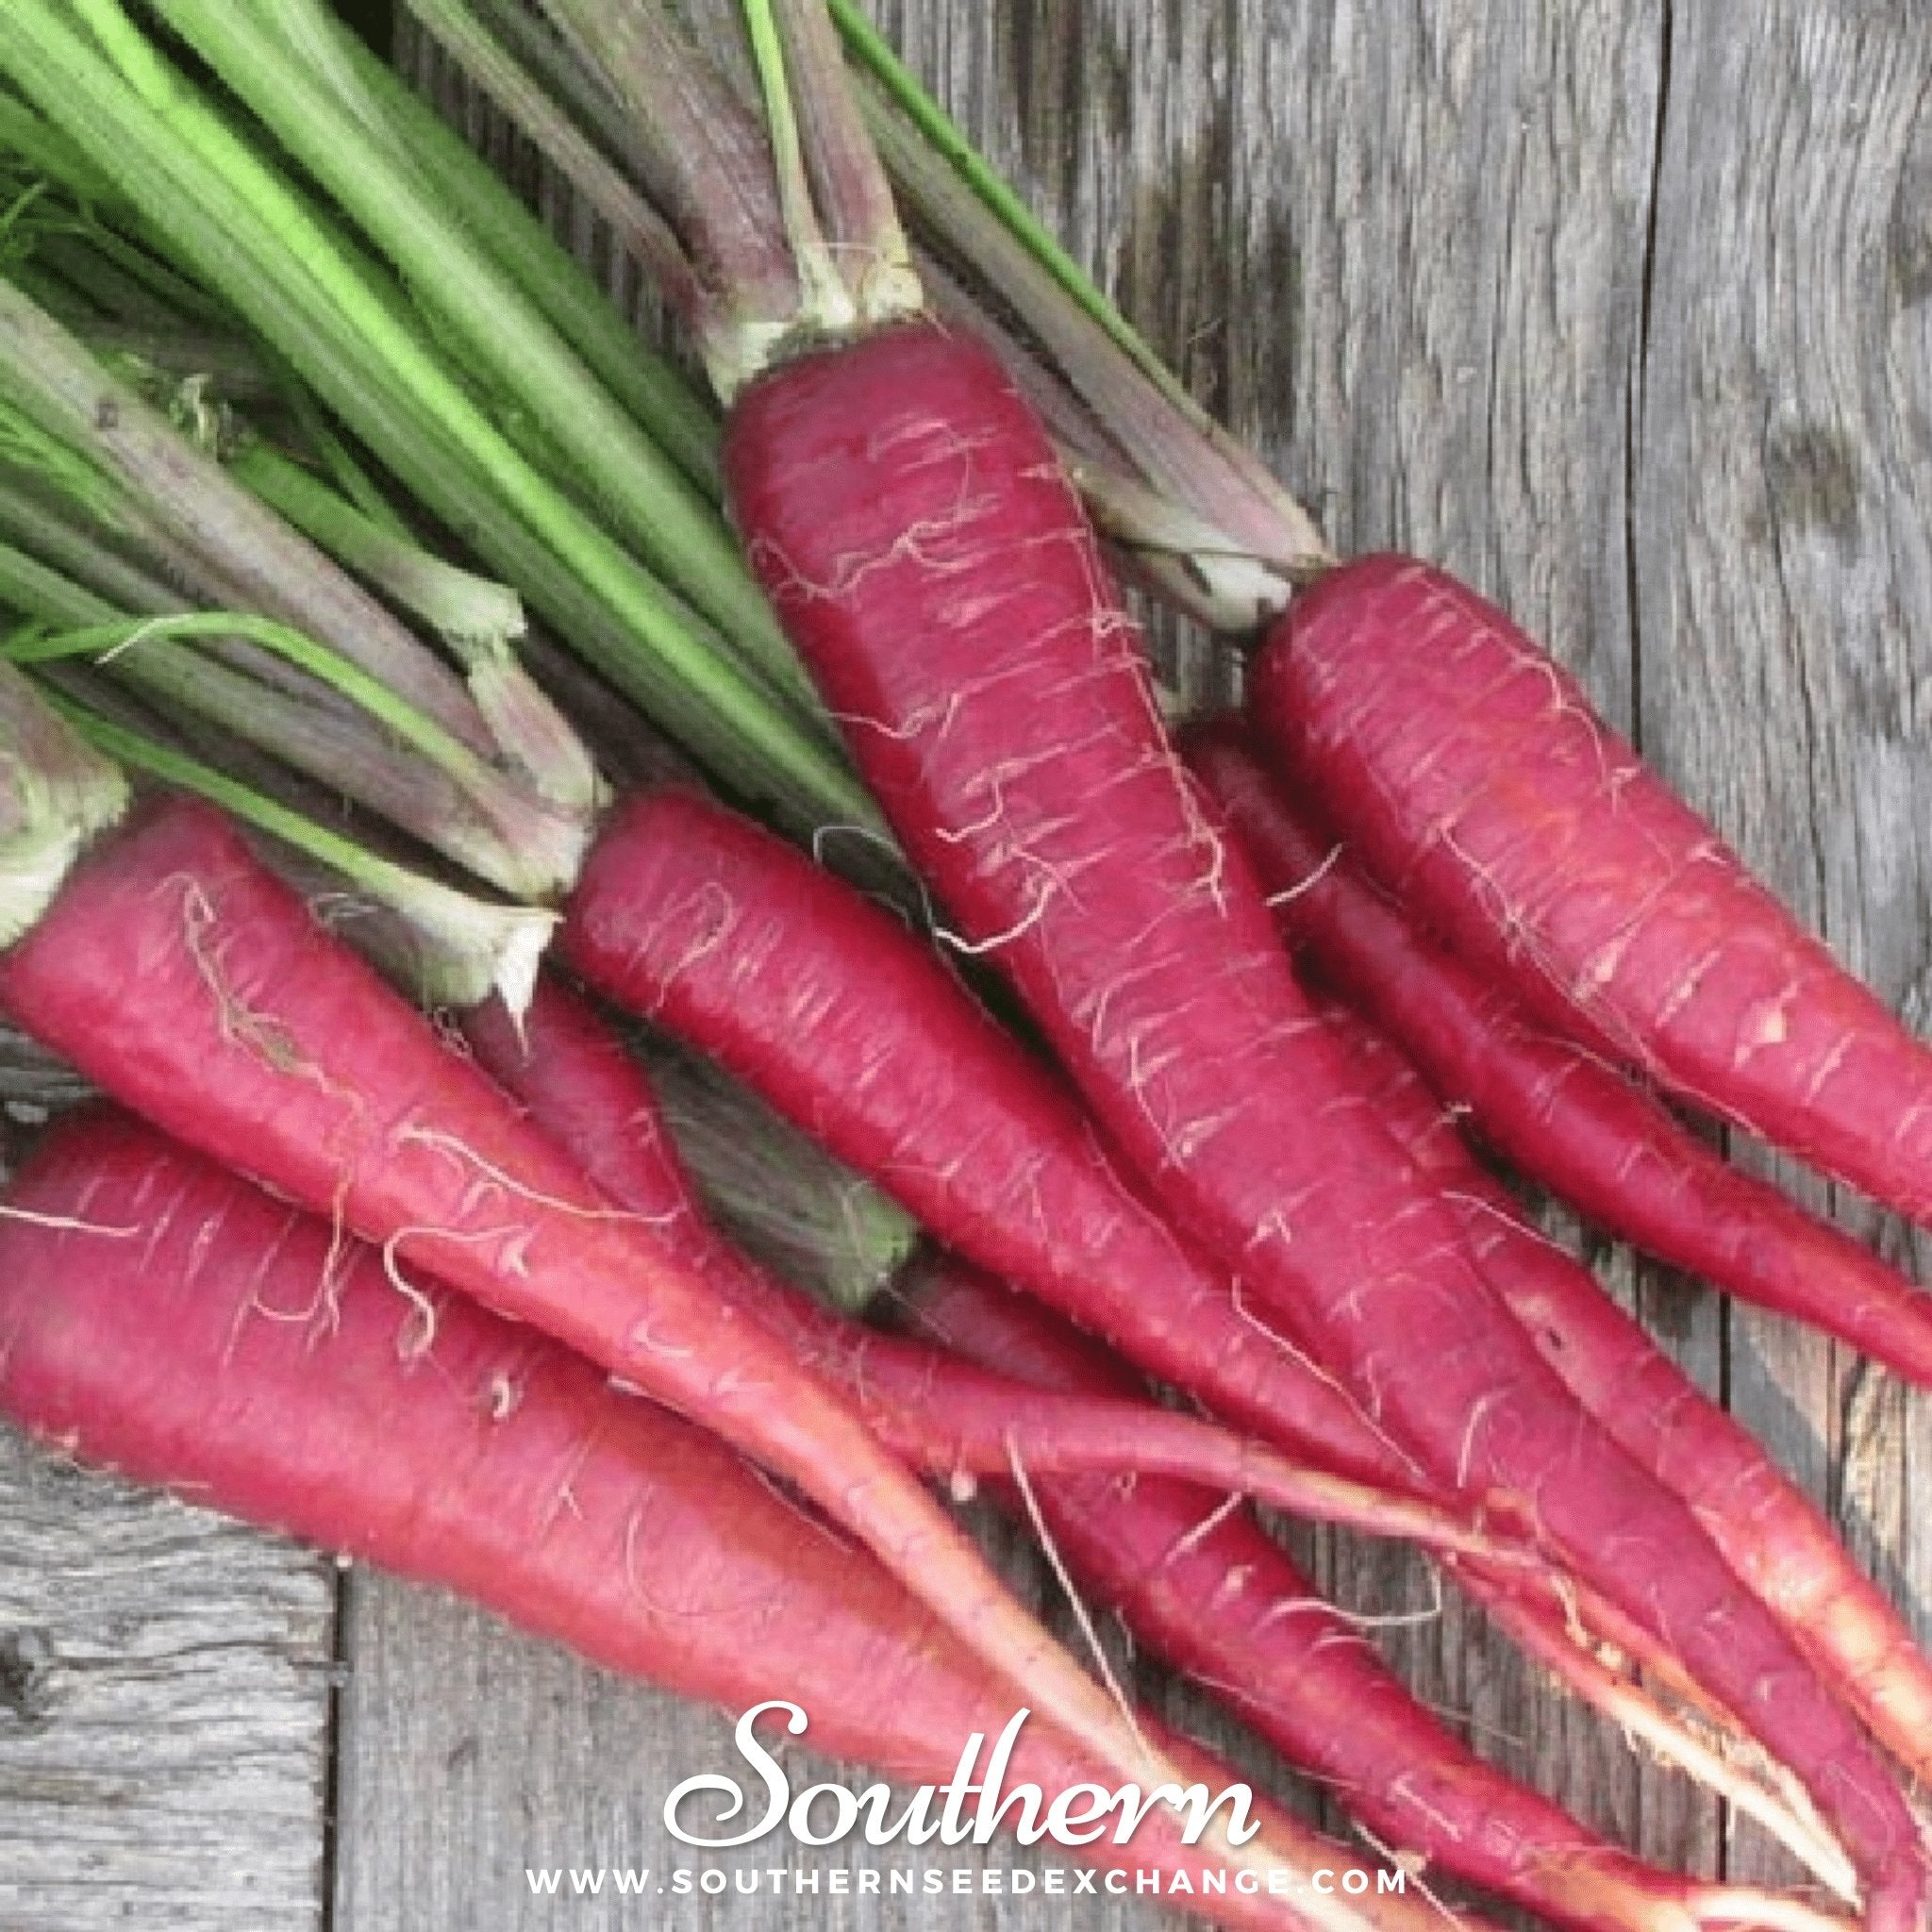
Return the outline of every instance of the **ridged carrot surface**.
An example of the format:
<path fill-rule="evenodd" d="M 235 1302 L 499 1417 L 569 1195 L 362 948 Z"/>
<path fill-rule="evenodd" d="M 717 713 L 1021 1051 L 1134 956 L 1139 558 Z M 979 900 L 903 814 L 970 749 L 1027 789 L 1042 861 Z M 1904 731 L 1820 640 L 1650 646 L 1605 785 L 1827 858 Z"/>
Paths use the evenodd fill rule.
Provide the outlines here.
<path fill-rule="evenodd" d="M 1468 958 L 1501 974 L 1544 1020 L 1607 1049 L 1680 1093 L 1916 1219 L 1932 1215 L 1932 1055 L 1784 908 L 1692 808 L 1678 798 L 1592 708 L 1578 683 L 1497 608 L 1441 571 L 1403 557 L 1360 558 L 1329 575 L 1277 623 L 1257 665 L 1250 695 L 1258 730 L 1319 793 L 1330 821 L 1376 876 Z"/>

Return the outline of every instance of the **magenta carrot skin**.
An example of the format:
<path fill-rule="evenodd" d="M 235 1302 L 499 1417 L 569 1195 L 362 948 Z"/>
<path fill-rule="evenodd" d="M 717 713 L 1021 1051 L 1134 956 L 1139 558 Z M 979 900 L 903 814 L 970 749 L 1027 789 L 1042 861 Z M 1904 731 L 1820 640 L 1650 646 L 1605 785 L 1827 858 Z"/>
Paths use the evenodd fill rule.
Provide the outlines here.
<path fill-rule="evenodd" d="M 903 845 L 971 941 L 1002 965 L 1109 1136 L 1185 1231 L 1228 1264 L 1433 1475 L 1529 1516 L 1558 1560 L 1650 1629 L 1800 1777 L 1870 1883 L 1873 1924 L 1884 1932 L 1919 1924 L 1928 1878 L 1915 1822 L 1890 1773 L 1760 1605 L 1741 1591 L 1686 1508 L 1591 1426 L 1476 1271 L 1461 1227 L 1379 1125 L 1286 968 L 1260 890 L 1164 737 L 1137 637 L 1045 435 L 984 353 L 929 328 L 903 328 L 779 367 L 744 390 L 727 426 L 724 463 L 734 514 L 756 568 Z"/>
<path fill-rule="evenodd" d="M 1890 1603 L 1855 1568 L 1827 1525 L 1744 1430 L 1710 1403 L 1574 1262 L 1522 1225 L 1507 1196 L 1470 1158 L 1446 1103 L 1526 1172 L 1625 1239 L 1731 1286 L 1749 1270 L 1790 1282 L 1770 1304 L 1867 1344 L 1903 1373 L 1924 1372 L 1923 1296 L 1862 1249 L 1717 1158 L 1641 1091 L 1585 1051 L 1536 1024 L 1506 989 L 1489 989 L 1458 959 L 1421 932 L 1319 832 L 1292 792 L 1260 766 L 1244 725 L 1225 718 L 1189 732 L 1186 754 L 1243 840 L 1291 943 L 1305 943 L 1325 974 L 1386 1038 L 1345 1025 L 1376 1080 L 1377 1102 L 1408 1152 L 1462 1201 L 1482 1204 L 1469 1218 L 1479 1261 L 1566 1382 L 1635 1457 L 1693 1505 L 1717 1546 L 1830 1672 L 1878 1738 L 1922 1780 L 1932 1761 L 1932 1670 Z M 1851 1282 L 1870 1323 L 1803 1305 Z"/>
<path fill-rule="evenodd" d="M 1416 1493 L 1418 1475 L 1326 1376 L 1254 1317 L 1234 1284 L 1198 1262 L 1119 1180 L 1064 1091 L 984 1014 L 927 947 L 850 888 L 758 827 L 696 794 L 666 792 L 630 800 L 602 837 L 565 925 L 564 945 L 575 967 L 612 999 L 696 1044 L 980 1265 L 1007 1264 L 1013 1279 L 1140 1363 L 1296 1459 L 1400 1498 Z M 1611 1621 L 1599 1598 L 1591 1613 L 1599 1634 L 1667 1670 L 1655 1641 Z M 613 1188 L 642 1143 L 599 1151 L 584 1142 L 579 1151 Z M 1507 1581 L 1463 1569 L 1462 1583 L 1499 1616 L 1519 1614 L 1499 1601 Z M 620 1091 L 599 1103 L 604 1120 L 623 1120 L 637 1103 Z M 1559 1627 L 1545 1652 L 1559 1674 L 1570 1648 Z M 892 1437 L 903 1452 L 934 1467 L 917 1441 Z M 1446 1507 L 1454 1491 L 1425 1488 L 1424 1497 Z M 573 1118 L 592 1124 L 600 1109 L 572 1105 Z"/>
<path fill-rule="evenodd" d="M 1329 1607 L 1246 1508 L 1211 1491 L 1177 1481 L 1054 1478 L 1032 1485 L 1049 1534 L 1091 1607 L 1116 1609 L 1140 1644 L 1207 1685 L 1293 1764 L 1331 1786 L 1352 1815 L 1387 1843 L 1423 1855 L 1457 1876 L 1580 1932 L 1688 1927 L 1703 1922 L 1763 1923 L 1777 1910 L 1759 1894 L 1700 1883 L 1647 1867 L 1474 1755 L 1417 1703 L 1359 1631 Z M 958 1266 L 916 1270 L 906 1305 L 917 1330 L 973 1358 L 1056 1390 L 1102 1395 L 1122 1387 L 1122 1365 L 1036 1304 Z"/>
<path fill-rule="evenodd" d="M 1161 1408 L 1131 1386 L 1095 1395 L 1042 1390 L 987 1371 L 911 1338 L 883 1334 L 818 1302 L 758 1265 L 708 1224 L 681 1164 L 643 1070 L 603 1019 L 560 983 L 546 976 L 520 1022 L 495 1002 L 465 1015 L 465 1032 L 481 1064 L 613 1204 L 646 1220 L 655 1237 L 721 1296 L 770 1326 L 805 1368 L 839 1389 L 891 1453 L 938 1476 L 1005 1475 L 1017 1457 L 1028 1469 L 1059 1473 L 1159 1474 L 1241 1492 L 1298 1514 L 1508 1564 L 1528 1558 L 1431 1503 L 1371 1489 L 1303 1467 L 1208 1423 Z"/>
<path fill-rule="evenodd" d="M 1312 810 L 1264 768 L 1246 725 L 1233 713 L 1190 728 L 1181 741 L 1191 767 L 1227 815 L 1268 892 L 1283 936 L 1411 1057 L 1437 1093 L 1517 1169 L 1614 1236 L 1741 1298 L 1834 1335 L 1920 1386 L 1932 1386 L 1932 1298 L 1847 1235 L 1810 1216 L 1774 1187 L 1733 1167 L 1617 1069 L 1533 1019 L 1508 987 L 1485 978 L 1408 919 L 1321 829 Z"/>
<path fill-rule="evenodd" d="M 1630 1455 L 1688 1502 L 1732 1569 L 1774 1612 L 1879 1740 L 1922 1785 L 1932 1781 L 1932 1665 L 1888 1598 L 1859 1571 L 1825 1521 L 1741 1424 L 1705 1395 L 1571 1257 L 1524 1224 L 1508 1193 L 1479 1167 L 1424 1080 L 1395 1046 L 1346 1008 L 1335 1008 L 1330 1021 L 1350 1043 L 1383 1117 L 1407 1148 L 1462 1205 L 1479 1263 L 1557 1373 Z"/>
<path fill-rule="evenodd" d="M 1922 1220 L 1932 1214 L 1932 1055 L 1753 877 L 1702 817 L 1680 800 L 1593 710 L 1578 683 L 1493 606 L 1434 567 L 1386 555 L 1359 559 L 1330 574 L 1276 624 L 1255 670 L 1252 711 L 1264 737 L 1324 801 L 1324 813 L 1376 876 L 1470 959 L 1504 975 L 1541 1018 L 1611 1051 L 1693 1103 L 1722 1114 L 1898 1210 Z"/>
<path fill-rule="evenodd" d="M 544 1328 L 633 1386 L 710 1427 L 799 1488 L 862 1541 L 1035 1707 L 1131 1778 L 1147 1754 L 1106 1695 L 1013 1600 L 970 1541 L 853 1413 L 760 1325 L 719 1298 L 598 1195 L 571 1160 L 525 1122 L 510 1100 L 316 922 L 219 814 L 194 801 L 164 801 L 82 858 L 40 924 L 0 957 L 0 1008 L 115 1097 L 176 1138 L 385 1248 L 398 1268 L 425 1267 L 498 1311 Z"/>
<path fill-rule="evenodd" d="M 650 1403 L 619 1393 L 588 1360 L 440 1287 L 420 1306 L 393 1289 L 380 1257 L 126 1117 L 99 1108 L 62 1124 L 13 1185 L 0 1221 L 0 1411 L 68 1454 L 415 1579 L 451 1589 L 608 1668 L 739 1711 L 775 1697 L 808 1711 L 809 1744 L 913 1784 L 944 1782 L 973 1731 L 997 1735 L 1015 1707 L 970 1652 L 864 1553 L 779 1499 L 724 1442 Z M 1049 1793 L 1111 1774 L 1036 1718 L 1023 1729 L 1008 1784 L 1036 1781 Z M 1092 1861 L 1199 1873 L 1219 1856 L 1181 1845 L 1172 1812 L 1160 1807 L 1125 1848 L 1091 1847 Z M 1231 1927 L 1292 1926 L 1305 1922 L 1266 1894 L 1194 1901 Z M 1341 1849 L 1271 1810 L 1268 1828 L 1321 1864 L 1340 1860 Z M 1236 1779 L 1195 1748 L 1161 1740 L 1217 1791 Z M 1387 1899 L 1372 1910 L 1392 1931 L 1420 1924 L 1421 1907 Z"/>
<path fill-rule="evenodd" d="M 991 1021 L 927 945 L 862 895 L 759 827 L 696 793 L 667 790 L 627 800 L 600 837 L 568 910 L 559 943 L 572 967 L 608 999 L 696 1046 L 890 1195 L 956 1251 L 1041 1298 L 1160 1378 L 1187 1387 L 1222 1416 L 1298 1458 L 1391 1491 L 1417 1489 L 1418 1471 L 1370 1426 L 1353 1401 L 1230 1295 L 1230 1275 L 1198 1259 L 1122 1180 L 1069 1093 Z"/>

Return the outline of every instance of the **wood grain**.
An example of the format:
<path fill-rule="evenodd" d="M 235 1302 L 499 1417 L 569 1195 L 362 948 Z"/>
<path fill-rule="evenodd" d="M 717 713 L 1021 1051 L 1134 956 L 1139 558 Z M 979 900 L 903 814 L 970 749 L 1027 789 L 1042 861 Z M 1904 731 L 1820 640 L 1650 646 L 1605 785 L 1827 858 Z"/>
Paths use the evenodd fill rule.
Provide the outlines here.
<path fill-rule="evenodd" d="M 1750 10 L 1747 33 L 1706 8 L 1674 9 L 1655 265 L 1640 371 L 1634 508 L 1644 748 L 1851 965 L 1892 1001 L 1923 1006 L 1932 900 L 1932 768 L 1926 728 L 1932 688 L 1932 315 L 1925 267 L 1932 230 L 1932 49 L 1915 8 L 1783 0 Z M 1928 1401 L 1821 1340 L 1741 1309 L 1729 1319 L 1726 1373 L 1730 1403 L 1826 1506 L 1924 1634 L 1932 1630 L 1932 1550 L 1908 1504 L 1926 1495 Z M 1740 1841 L 1732 1869 L 1751 1877 L 1766 1870 L 1761 1846 Z M 1882 1233 L 1868 1212 L 1839 1203 L 1866 1235 Z M 1781 1169 L 1814 1202 L 1830 1194 Z"/>
<path fill-rule="evenodd" d="M 667 1793 L 696 1773 L 745 1774 L 732 1740 L 734 1716 L 688 1705 L 651 1689 L 612 1680 L 450 1599 L 358 1574 L 349 1595 L 350 1679 L 343 1710 L 336 1932 L 612 1932 L 646 1922 L 611 1875 L 596 1896 L 570 1896 L 570 1870 L 636 1874 L 649 1899 L 647 1923 L 689 1932 L 774 1932 L 804 1924 L 863 1932 L 1067 1924 L 1068 1900 L 1029 1905 L 950 1894 L 910 1898 L 862 1894 L 860 1873 L 986 1872 L 1071 1875 L 1066 1858 L 1004 1840 L 988 1847 L 870 1850 L 860 1843 L 808 1850 L 781 1832 L 744 1849 L 712 1852 L 678 1844 L 662 1821 Z M 1099 1932 L 1147 1932 L 1175 1922 L 1145 1903 L 1082 1899 L 1076 1920 Z M 794 1793 L 824 1778 L 862 1790 L 874 1777 L 791 1746 L 781 1752 Z M 1035 1566 L 1018 1559 L 1011 1533 L 986 1520 L 984 1537 L 1024 1590 L 1037 1585 Z M 818 1872 L 819 1891 L 797 1898 L 772 1886 L 771 1870 Z M 733 1888 L 721 1897 L 676 1893 L 672 1874 L 682 1869 L 694 1889 L 708 1868 Z M 530 1871 L 562 1873 L 560 1896 L 535 1893 Z M 1257 1785 L 1282 1781 L 1258 1758 L 1248 1766 Z M 834 1873 L 852 1889 L 834 1895 Z"/>
<path fill-rule="evenodd" d="M 10 1932 L 85 1932 L 161 1924 L 192 1932 L 301 1932 L 322 1924 L 325 1797 L 333 1665 L 333 1565 L 174 1502 L 76 1470 L 0 1430 L 0 1926 Z"/>

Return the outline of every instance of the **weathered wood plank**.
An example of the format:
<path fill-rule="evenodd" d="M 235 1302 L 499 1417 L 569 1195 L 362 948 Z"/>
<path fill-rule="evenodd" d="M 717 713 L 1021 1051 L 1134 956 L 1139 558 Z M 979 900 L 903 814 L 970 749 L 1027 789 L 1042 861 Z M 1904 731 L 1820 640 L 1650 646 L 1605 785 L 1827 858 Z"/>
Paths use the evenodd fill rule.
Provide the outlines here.
<path fill-rule="evenodd" d="M 1932 929 L 1932 772 L 1925 729 L 1932 677 L 1932 225 L 1924 191 L 1932 179 L 1932 49 L 1915 8 L 1788 0 L 1749 9 L 1675 8 L 1654 278 L 1641 364 L 1640 458 L 1634 493 L 1645 748 L 1859 973 L 1895 1001 L 1924 986 Z M 1923 1495 L 1932 1417 L 1925 1401 L 1820 1341 L 1740 1310 L 1730 1322 L 1730 1403 L 1835 1513 L 1850 1541 L 1925 1629 L 1932 1628 L 1932 1555 L 1907 1501 Z M 1758 1875 L 1760 1848 L 1740 1843 L 1732 1869 Z M 1847 1217 L 1875 1234 L 1874 1218 L 1853 1204 Z"/>
<path fill-rule="evenodd" d="M 0 1924 L 12 1932 L 72 1932 L 160 1923 L 197 1932 L 300 1932 L 324 1924 L 324 1821 L 333 1658 L 334 1567 L 324 1559 L 172 1502 L 77 1471 L 0 1430 Z"/>

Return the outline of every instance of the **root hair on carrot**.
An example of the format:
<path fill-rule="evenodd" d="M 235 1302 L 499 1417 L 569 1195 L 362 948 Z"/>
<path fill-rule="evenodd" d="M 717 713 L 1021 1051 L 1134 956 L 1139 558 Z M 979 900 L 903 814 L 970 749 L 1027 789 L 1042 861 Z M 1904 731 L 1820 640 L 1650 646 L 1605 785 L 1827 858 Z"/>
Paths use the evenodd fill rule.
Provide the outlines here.
<path fill-rule="evenodd" d="M 1407 1883 L 1413 1886 L 1434 1910 L 1450 1924 L 1459 1926 L 1463 1924 L 1462 1915 L 1450 1906 L 1426 1881 L 1424 1875 L 1430 1861 L 1423 1853 L 1396 1848 L 1359 1821 L 1351 1821 L 1355 1835 L 1370 1847 L 1386 1863 L 1401 1872 Z"/>
<path fill-rule="evenodd" d="M 474 1170 L 508 1194 L 545 1210 L 578 1220 L 652 1226 L 668 1224 L 675 1216 L 647 1216 L 608 1206 L 589 1206 L 541 1192 L 524 1185 L 478 1154 L 458 1137 L 410 1124 L 401 1129 L 396 1138 L 400 1143 L 425 1145 L 454 1159 L 458 1164 Z M 409 1229 L 402 1233 L 438 1232 L 432 1229 Z M 485 1237 L 474 1235 L 467 1239 L 475 1240 Z"/>
<path fill-rule="evenodd" d="M 1427 1607 L 1414 1610 L 1374 1613 L 1357 1611 L 1316 1598 L 1308 1600 L 1308 1608 L 1320 1607 L 1353 1628 L 1360 1630 L 1424 1627 L 1441 1621 L 1445 1613 L 1446 1601 L 1440 1574 L 1432 1568 L 1427 1574 L 1432 1602 Z M 1302 1607 L 1291 1600 L 1286 1600 L 1270 1608 L 1269 1619 Z"/>
<path fill-rule="evenodd" d="M 419 1333 L 412 1339 L 407 1320 L 397 1338 L 397 1357 L 406 1364 L 418 1361 L 434 1348 L 439 1325 L 438 1307 L 432 1297 L 409 1280 L 398 1259 L 396 1249 L 408 1231 L 405 1230 L 382 1245 L 381 1256 L 384 1273 L 391 1288 L 408 1304 L 414 1320 L 419 1325 Z"/>
<path fill-rule="evenodd" d="M 931 929 L 935 939 L 959 956 L 971 958 L 988 957 L 1013 944 L 1040 924 L 1046 914 L 1051 897 L 1051 884 L 1037 894 L 1027 913 L 1010 928 L 974 941 L 943 924 L 937 924 Z"/>
<path fill-rule="evenodd" d="M 1271 910 L 1292 904 L 1306 894 L 1317 889 L 1327 875 L 1346 858 L 1345 847 L 1338 841 L 1331 846 L 1326 856 L 1316 869 L 1291 886 L 1266 896 L 1265 902 Z"/>
<path fill-rule="evenodd" d="M 1008 1446 L 1009 1470 L 1034 1534 L 1072 1609 L 1105 1686 L 1143 1752 L 1153 1755 L 1100 1640 L 1098 1628 L 1058 1548 L 1022 1459 L 1017 1441 L 1009 1437 Z"/>
<path fill-rule="evenodd" d="M 42 1214 L 9 1206 L 0 1201 L 0 1220 L 9 1220 L 57 1232 L 68 1232 L 112 1240 L 136 1239 L 147 1230 L 138 1225 L 112 1226 L 92 1223 L 80 1218 Z"/>
<path fill-rule="evenodd" d="M 319 1071 L 298 1051 L 287 1027 L 272 1016 L 254 1012 L 233 989 L 208 937 L 220 925 L 220 917 L 200 880 L 185 873 L 163 882 L 161 891 L 177 884 L 182 890 L 183 944 L 216 1005 L 223 1038 L 253 1053 L 274 1071 L 320 1080 Z"/>

